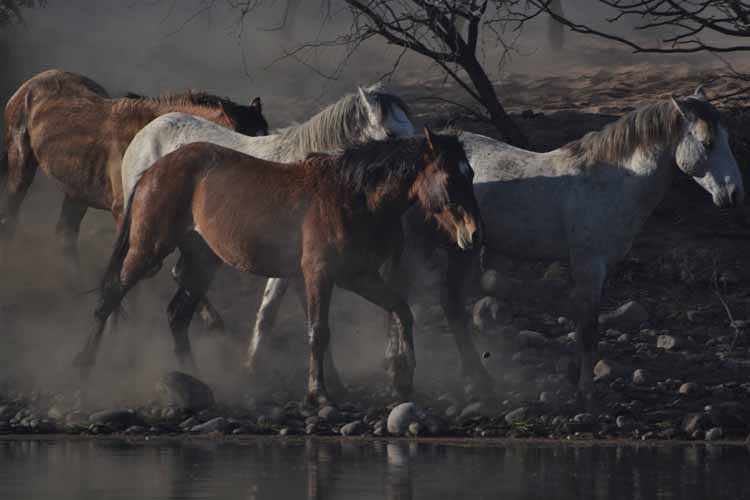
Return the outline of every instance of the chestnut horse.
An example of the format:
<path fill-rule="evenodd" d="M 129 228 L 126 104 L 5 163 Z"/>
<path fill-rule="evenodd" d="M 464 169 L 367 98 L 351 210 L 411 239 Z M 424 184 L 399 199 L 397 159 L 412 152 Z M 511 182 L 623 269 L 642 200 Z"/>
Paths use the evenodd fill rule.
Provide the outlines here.
<path fill-rule="evenodd" d="M 308 331 L 311 351 L 307 402 L 324 405 L 328 399 L 323 376 L 323 358 L 329 342 L 328 310 L 334 285 L 349 289 L 388 311 L 399 340 L 388 361 L 394 389 L 404 398 L 412 392 L 415 361 L 412 337 L 412 315 L 406 302 L 381 277 L 378 270 L 402 240 L 388 236 L 400 231 L 402 213 L 416 203 L 463 249 L 479 244 L 481 222 L 472 188 L 473 173 L 456 136 L 434 135 L 425 128 L 425 136 L 366 143 L 336 155 L 313 154 L 301 162 L 287 165 L 269 162 L 212 143 L 190 143 L 162 157 L 141 177 L 132 193 L 108 269 L 104 276 L 95 313 L 95 324 L 75 362 L 85 379 L 93 366 L 105 323 L 129 290 L 179 247 L 183 257 L 183 285 L 189 290 L 182 328 L 171 328 L 180 362 L 193 364 L 186 328 L 199 300 L 208 287 L 217 267 L 223 262 L 245 272 L 290 279 L 307 304 Z"/>
<path fill-rule="evenodd" d="M 15 229 L 19 209 L 38 167 L 61 183 L 65 196 L 56 231 L 63 255 L 73 271 L 77 271 L 77 243 L 80 224 L 89 207 L 113 211 L 114 219 L 119 220 L 122 194 L 120 166 L 125 150 L 137 132 L 156 117 L 169 112 L 182 111 L 200 116 L 243 133 L 253 135 L 267 133 L 268 126 L 262 115 L 260 100 L 256 98 L 250 106 L 237 105 L 228 100 L 203 93 L 192 93 L 156 98 L 131 98 L 111 99 L 103 88 L 86 77 L 58 70 L 50 70 L 39 74 L 24 83 L 9 100 L 5 108 L 4 153 L 0 160 L 0 262 L 2 262 Z"/>

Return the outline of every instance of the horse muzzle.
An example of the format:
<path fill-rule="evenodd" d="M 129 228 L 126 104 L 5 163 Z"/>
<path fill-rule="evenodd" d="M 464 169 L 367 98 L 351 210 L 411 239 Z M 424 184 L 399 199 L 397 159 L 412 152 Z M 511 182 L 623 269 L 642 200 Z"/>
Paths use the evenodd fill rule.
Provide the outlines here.
<path fill-rule="evenodd" d="M 482 238 L 481 230 L 477 228 L 469 228 L 465 225 L 461 225 L 457 230 L 456 241 L 458 246 L 463 250 L 470 250 L 481 246 Z"/>

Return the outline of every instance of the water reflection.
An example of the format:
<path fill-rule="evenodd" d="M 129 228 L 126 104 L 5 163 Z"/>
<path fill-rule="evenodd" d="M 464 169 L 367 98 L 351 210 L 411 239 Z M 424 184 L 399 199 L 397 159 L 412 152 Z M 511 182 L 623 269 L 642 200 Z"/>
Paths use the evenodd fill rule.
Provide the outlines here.
<path fill-rule="evenodd" d="M 288 441 L 260 440 L 244 444 L 206 442 L 132 445 L 114 441 L 0 441 L 0 499 L 205 499 L 384 499 L 390 500 L 455 499 L 606 499 L 610 500 L 693 499 L 750 499 L 749 448 L 696 445 L 672 446 L 609 446 L 512 443 L 493 446 L 465 446 L 399 441 L 346 442 L 311 440 Z"/>

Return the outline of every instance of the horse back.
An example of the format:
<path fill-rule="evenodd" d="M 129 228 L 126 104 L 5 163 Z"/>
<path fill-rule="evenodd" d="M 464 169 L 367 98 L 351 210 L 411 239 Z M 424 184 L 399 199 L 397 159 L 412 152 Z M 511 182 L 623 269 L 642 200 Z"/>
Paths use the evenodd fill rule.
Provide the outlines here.
<path fill-rule="evenodd" d="M 272 276 L 283 276 L 298 268 L 301 249 L 301 228 L 308 206 L 309 198 L 305 193 L 303 169 L 259 159 L 228 148 L 209 143 L 191 143 L 164 156 L 145 172 L 136 186 L 132 202 L 134 214 L 145 210 L 137 205 L 148 206 L 145 216 L 156 222 L 160 217 L 173 220 L 182 231 L 195 230 L 224 262 L 245 271 Z M 177 214 L 189 214 L 189 220 L 181 220 Z"/>

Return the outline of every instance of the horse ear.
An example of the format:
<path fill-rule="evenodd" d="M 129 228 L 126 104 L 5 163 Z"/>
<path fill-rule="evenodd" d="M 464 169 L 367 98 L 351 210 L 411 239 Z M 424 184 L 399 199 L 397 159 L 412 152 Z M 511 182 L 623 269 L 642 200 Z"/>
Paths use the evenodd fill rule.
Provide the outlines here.
<path fill-rule="evenodd" d="M 367 91 L 360 86 L 358 86 L 358 92 L 359 96 L 362 101 L 367 107 L 368 110 L 372 111 L 370 99 Z"/>
<path fill-rule="evenodd" d="M 261 98 L 259 97 L 255 97 L 252 101 L 250 106 L 256 109 L 259 113 L 262 112 L 262 107 Z"/>
<path fill-rule="evenodd" d="M 433 134 L 427 126 L 424 126 L 424 132 L 428 147 L 429 147 L 430 151 L 435 155 L 436 151 Z"/>
<path fill-rule="evenodd" d="M 696 89 L 694 92 L 693 97 L 699 99 L 703 100 L 707 100 L 707 98 L 703 84 L 700 84 Z"/>
<path fill-rule="evenodd" d="M 683 105 L 678 102 L 674 97 L 675 96 L 670 96 L 670 99 L 672 103 L 677 110 L 680 114 L 682 116 L 686 118 L 686 113 L 684 108 Z"/>

